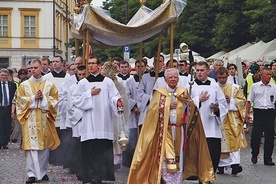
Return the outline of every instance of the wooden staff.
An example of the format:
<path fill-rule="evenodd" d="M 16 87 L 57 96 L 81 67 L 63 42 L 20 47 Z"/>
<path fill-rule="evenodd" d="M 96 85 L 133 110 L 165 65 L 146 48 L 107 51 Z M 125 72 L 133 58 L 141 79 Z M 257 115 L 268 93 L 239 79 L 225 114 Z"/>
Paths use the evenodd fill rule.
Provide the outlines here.
<path fill-rule="evenodd" d="M 89 59 L 89 52 L 90 38 L 90 33 L 89 29 L 86 29 L 86 36 L 85 51 L 85 60 L 86 66 L 87 64 L 87 63 Z M 86 68 L 86 76 L 88 76 L 89 75 L 89 71 L 88 66 Z"/>
<path fill-rule="evenodd" d="M 143 42 L 140 42 L 139 45 L 140 53 L 139 54 L 139 58 L 140 62 L 139 60 L 140 69 L 142 65 L 142 56 L 143 58 L 142 54 L 143 56 L 142 50 L 142 46 Z M 142 75 L 140 71 L 139 72 L 138 70 L 139 74 L 138 72 L 139 80 L 139 85 L 142 77 Z"/>
<path fill-rule="evenodd" d="M 159 35 L 158 47 L 157 58 L 156 57 L 157 60 L 155 64 L 155 82 L 153 83 L 155 83 L 158 77 L 159 70 L 160 70 L 159 66 L 160 58 L 161 47 L 162 37 L 162 30 Z"/>
<path fill-rule="evenodd" d="M 79 42 L 77 38 L 75 38 L 75 57 L 77 58 L 79 55 Z"/>
<path fill-rule="evenodd" d="M 173 66 L 173 46 L 174 48 L 173 44 L 174 32 L 174 26 L 172 22 L 170 25 L 170 63 L 169 64 L 171 69 Z"/>

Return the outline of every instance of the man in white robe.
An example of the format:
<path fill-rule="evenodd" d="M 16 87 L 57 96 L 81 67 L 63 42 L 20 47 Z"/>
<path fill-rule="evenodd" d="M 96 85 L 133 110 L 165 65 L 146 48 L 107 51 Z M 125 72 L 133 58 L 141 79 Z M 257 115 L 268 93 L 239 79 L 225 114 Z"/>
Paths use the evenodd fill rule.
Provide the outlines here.
<path fill-rule="evenodd" d="M 131 110 L 131 111 L 130 115 L 128 119 L 129 139 L 129 143 L 126 150 L 123 153 L 123 155 L 122 160 L 123 158 L 122 165 L 125 166 L 130 167 L 130 166 L 134 152 L 136 146 L 138 135 L 138 129 L 137 131 L 138 126 L 138 122 L 140 114 L 140 109 L 138 105 L 137 104 L 137 95 L 139 83 L 139 80 L 143 75 L 145 71 L 146 67 L 146 62 L 144 59 L 140 64 L 140 60 L 135 61 L 135 68 L 137 72 L 137 74 L 133 75 L 133 77 L 128 78 L 126 82 L 126 90 L 128 98 L 129 106 Z"/>
<path fill-rule="evenodd" d="M 79 129 L 82 147 L 82 154 L 83 182 L 90 182 L 93 184 L 101 184 L 103 180 L 115 181 L 113 159 L 113 143 L 114 135 L 112 113 L 116 114 L 118 111 L 118 107 L 123 107 L 123 103 L 118 91 L 114 83 L 110 78 L 102 76 L 99 71 L 101 67 L 99 58 L 92 58 L 88 60 L 87 65 L 89 69 L 90 75 L 79 82 L 72 96 L 73 104 L 79 109 L 83 111 L 82 121 L 82 125 Z"/>
<path fill-rule="evenodd" d="M 164 56 L 160 55 L 160 57 L 156 56 L 154 58 L 154 64 L 153 62 L 154 67 L 154 71 L 150 71 L 149 73 L 144 74 L 141 81 L 139 85 L 137 96 L 137 104 L 140 108 L 140 115 L 138 124 L 139 128 L 140 129 L 141 129 L 143 122 L 145 116 L 147 111 L 150 100 L 154 87 L 155 81 L 157 80 L 156 75 L 158 76 L 158 78 L 164 77 Z M 159 74 L 156 74 L 156 70 L 158 73 Z"/>
<path fill-rule="evenodd" d="M 119 69 L 120 71 L 117 76 L 121 78 L 123 82 L 124 87 L 126 87 L 126 80 L 131 77 L 132 77 L 129 73 L 130 67 L 129 62 L 124 60 L 123 60 L 121 61 L 120 61 L 119 65 Z"/>
<path fill-rule="evenodd" d="M 29 80 L 23 82 L 18 89 L 17 104 L 17 116 L 18 120 L 22 126 L 22 133 L 23 137 L 22 144 L 22 149 L 26 151 L 27 159 L 27 163 L 26 168 L 28 179 L 25 183 L 36 183 L 36 180 L 48 181 L 50 179 L 47 175 L 47 168 L 49 156 L 49 149 L 52 150 L 56 149 L 60 143 L 54 124 L 56 115 L 56 111 L 58 100 L 58 91 L 53 83 L 44 79 L 41 74 L 41 69 L 42 65 L 40 60 L 32 60 L 30 69 L 33 74 Z"/>
<path fill-rule="evenodd" d="M 53 71 L 43 76 L 45 79 L 50 81 L 54 83 L 54 84 L 58 90 L 59 94 L 59 98 L 63 92 L 62 93 L 61 85 L 65 80 L 67 78 L 71 76 L 62 70 L 63 63 L 63 59 L 61 56 L 57 56 L 53 58 L 52 64 L 53 68 Z M 51 164 L 62 165 L 64 164 L 64 153 L 63 151 L 65 148 L 63 143 L 66 136 L 67 131 L 61 131 L 60 128 L 60 123 L 61 121 L 60 116 L 61 110 L 59 105 L 57 112 L 57 116 L 55 121 L 55 125 L 61 142 L 60 146 L 55 150 L 50 152 L 50 160 L 49 160 Z"/>
<path fill-rule="evenodd" d="M 68 161 L 70 163 L 69 172 L 71 173 L 75 173 L 78 179 L 82 181 L 82 159 L 81 154 L 82 156 L 81 150 L 82 150 L 81 146 L 79 128 L 77 127 L 81 126 L 82 122 L 81 120 L 82 116 L 82 111 L 75 106 L 72 102 L 72 95 L 76 88 L 78 82 L 74 83 L 76 84 L 71 85 L 69 89 L 68 88 L 67 101 L 67 107 L 66 112 L 67 110 L 66 118 L 71 127 L 72 131 L 72 137 L 68 143 L 67 146 L 68 147 L 67 152 L 69 154 Z M 86 77 L 86 67 L 84 66 L 79 66 L 77 72 L 77 81 L 79 81 Z"/>
<path fill-rule="evenodd" d="M 61 134 L 64 136 L 62 140 L 62 144 L 65 145 L 64 148 L 63 152 L 67 154 L 63 154 L 63 167 L 69 168 L 69 173 L 73 173 L 72 174 L 77 172 L 77 170 L 72 168 L 72 159 L 74 159 L 73 154 L 74 141 L 72 135 L 72 125 L 69 120 L 69 111 L 67 110 L 68 106 L 68 94 L 72 85 L 77 83 L 80 79 L 79 80 L 78 75 L 76 72 L 76 74 L 69 77 L 61 84 L 60 88 L 61 94 L 59 94 L 60 99 L 59 102 L 58 106 L 60 111 L 60 120 L 61 118 L 60 125 L 60 130 L 67 133 Z M 85 66 L 79 66 L 77 72 L 80 74 L 84 73 L 85 75 Z"/>
<path fill-rule="evenodd" d="M 228 110 L 227 102 L 223 93 L 218 84 L 212 80 L 208 80 L 209 66 L 206 62 L 203 61 L 196 64 L 196 78 L 192 87 L 192 91 L 189 92 L 193 101 L 199 110 L 203 125 L 208 145 L 210 154 L 212 160 L 214 171 L 215 172 L 218 166 L 221 150 L 221 136 L 222 138 L 221 132 L 220 125 L 224 119 Z M 212 102 L 214 104 L 218 104 L 218 106 L 212 107 L 214 112 L 213 114 L 212 111 L 211 106 Z M 187 85 L 187 89 L 189 89 L 189 85 Z"/>

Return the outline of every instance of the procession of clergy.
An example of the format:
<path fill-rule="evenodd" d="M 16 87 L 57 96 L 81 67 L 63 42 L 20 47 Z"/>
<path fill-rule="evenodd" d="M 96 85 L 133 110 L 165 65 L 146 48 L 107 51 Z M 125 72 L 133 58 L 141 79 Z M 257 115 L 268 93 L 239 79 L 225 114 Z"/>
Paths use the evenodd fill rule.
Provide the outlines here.
<path fill-rule="evenodd" d="M 28 80 L 20 84 L 17 92 L 16 111 L 18 120 L 22 126 L 22 149 L 26 150 L 27 162 L 26 170 L 28 178 L 26 183 L 34 183 L 40 180 L 48 182 L 47 167 L 48 163 L 55 165 L 62 165 L 84 183 L 100 184 L 105 181 L 115 181 L 114 171 L 122 167 L 130 167 L 128 179 L 129 184 L 161 183 L 174 184 L 180 184 L 185 180 L 197 180 L 201 183 L 210 183 L 215 180 L 215 174 L 224 174 L 224 168 L 231 167 L 231 174 L 235 175 L 243 171 L 240 162 L 240 151 L 248 146 L 244 131 L 244 123 L 254 123 L 251 137 L 252 163 L 257 164 L 261 139 L 264 132 L 264 164 L 270 166 L 275 165 L 272 160 L 274 141 L 274 124 L 275 114 L 274 107 L 276 92 L 276 87 L 273 81 L 271 67 L 263 67 L 254 62 L 249 68 L 245 66 L 243 72 L 250 71 L 248 75 L 244 75 L 245 86 L 238 86 L 237 68 L 235 64 L 228 64 L 227 68 L 222 67 L 222 61 L 216 61 L 211 71 L 208 63 L 204 61 L 190 63 L 184 60 L 176 61 L 168 61 L 165 65 L 163 56 L 155 55 L 152 69 L 147 68 L 147 59 L 135 61 L 135 70 L 130 70 L 129 62 L 116 58 L 102 65 L 100 59 L 95 57 L 89 59 L 85 66 L 81 57 L 76 58 L 75 63 L 76 70 L 70 75 L 62 70 L 63 59 L 58 55 L 52 59 L 53 70 L 43 76 L 41 72 L 42 63 L 38 58 L 30 62 L 30 68 L 32 75 Z M 246 89 L 245 96 L 241 88 Z M 125 144 L 121 144 L 121 140 L 126 140 Z M 89 71 L 88 77 L 85 70 Z"/>

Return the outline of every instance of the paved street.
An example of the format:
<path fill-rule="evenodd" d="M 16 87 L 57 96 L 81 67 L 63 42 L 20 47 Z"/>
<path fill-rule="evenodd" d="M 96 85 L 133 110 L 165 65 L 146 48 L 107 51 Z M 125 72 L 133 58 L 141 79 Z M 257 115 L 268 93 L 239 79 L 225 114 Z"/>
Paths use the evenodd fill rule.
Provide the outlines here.
<path fill-rule="evenodd" d="M 263 184 L 267 183 L 272 184 L 276 183 L 276 167 L 266 166 L 263 164 L 262 155 L 262 151 L 259 156 L 258 163 L 255 165 L 252 164 L 250 160 L 251 156 L 249 147 L 243 151 L 241 157 L 242 159 L 241 164 L 243 167 L 243 172 L 235 176 L 231 174 L 231 169 L 226 170 L 224 175 L 217 175 L 217 180 L 213 183 L 218 184 L 230 184 L 234 183 L 241 184 Z M 8 150 L 0 150 L 0 184 L 21 184 L 25 183 L 26 179 L 25 172 L 25 161 L 24 152 L 19 149 L 19 143 L 11 143 Z M 64 169 L 60 166 L 49 166 L 48 174 L 50 178 L 50 182 L 46 182 L 44 183 L 63 184 L 74 184 L 81 183 L 77 181 L 77 180 L 75 175 L 69 174 L 67 169 Z M 116 184 L 125 184 L 127 179 L 128 172 L 128 168 L 123 168 L 115 173 L 116 177 Z M 273 161 L 276 162 L 276 151 L 274 147 Z M 197 183 L 199 182 L 184 181 L 183 184 L 190 184 Z"/>

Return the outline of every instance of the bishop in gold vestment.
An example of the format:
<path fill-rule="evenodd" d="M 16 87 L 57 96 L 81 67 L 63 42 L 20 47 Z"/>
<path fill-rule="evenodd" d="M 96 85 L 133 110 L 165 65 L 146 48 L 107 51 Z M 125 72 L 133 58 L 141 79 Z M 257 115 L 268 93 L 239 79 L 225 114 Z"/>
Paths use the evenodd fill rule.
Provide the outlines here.
<path fill-rule="evenodd" d="M 47 167 L 49 155 L 49 150 L 53 150 L 59 146 L 60 142 L 59 138 L 57 134 L 54 122 L 57 113 L 56 109 L 58 101 L 58 91 L 53 83 L 43 78 L 40 73 L 41 64 L 40 60 L 36 60 L 31 63 L 33 75 L 29 80 L 23 82 L 18 88 L 16 106 L 17 104 L 17 116 L 18 120 L 22 126 L 22 132 L 23 138 L 22 145 L 22 149 L 26 151 L 27 159 L 27 168 L 26 168 L 29 179 L 26 183 L 32 183 L 35 179 L 41 180 L 43 177 L 47 179 L 48 177 L 45 176 L 47 172 Z"/>
<path fill-rule="evenodd" d="M 195 105 L 190 101 L 192 109 L 188 122 L 192 122 L 193 127 L 189 127 L 189 138 L 191 144 L 188 143 L 187 149 L 184 154 L 184 144 L 185 138 L 184 121 L 182 117 L 185 110 L 186 103 L 188 100 L 188 94 L 187 89 L 178 87 L 172 87 L 168 85 L 167 86 L 154 90 L 138 141 L 130 169 L 128 180 L 128 184 L 159 184 L 162 178 L 162 183 L 171 183 L 175 184 L 182 183 L 182 180 L 191 176 L 195 176 L 199 177 L 200 181 L 210 181 L 215 179 L 210 156 L 203 128 L 201 123 L 199 114 L 195 109 Z M 170 79 L 170 74 L 166 70 L 165 75 L 165 80 L 167 80 L 167 74 Z M 178 75 L 178 71 L 173 71 L 176 69 L 167 69 L 174 73 Z M 175 108 L 171 109 L 172 101 L 175 105 Z M 184 160 L 184 155 L 188 158 Z M 187 169 L 187 175 L 183 175 L 185 173 Z M 194 115 L 196 111 L 196 117 Z"/>

